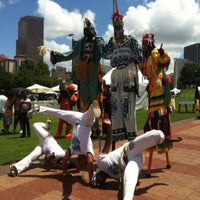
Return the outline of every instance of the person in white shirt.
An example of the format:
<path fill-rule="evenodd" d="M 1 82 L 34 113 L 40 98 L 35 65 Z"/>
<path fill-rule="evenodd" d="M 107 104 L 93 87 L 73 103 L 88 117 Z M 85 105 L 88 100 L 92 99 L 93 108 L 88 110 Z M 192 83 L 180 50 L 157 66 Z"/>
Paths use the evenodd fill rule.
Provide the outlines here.
<path fill-rule="evenodd" d="M 38 137 L 40 141 L 40 142 L 34 149 L 34 150 L 21 160 L 18 162 L 14 164 L 10 165 L 10 169 L 9 174 L 10 176 L 14 177 L 26 170 L 31 164 L 34 161 L 44 154 L 45 156 L 45 168 L 50 171 L 50 164 L 53 164 L 53 162 L 58 163 L 62 160 L 65 154 L 65 152 L 60 146 L 54 138 L 48 131 L 50 127 L 50 121 L 47 121 L 47 123 L 39 122 L 37 122 L 33 124 L 33 128 Z"/>
<path fill-rule="evenodd" d="M 5 110 L 5 102 L 7 101 L 7 97 L 3 94 L 5 94 L 5 91 L 2 89 L 0 89 L 0 121 L 2 118 L 3 124 L 3 129 L 1 129 L 1 132 L 5 133 L 6 132 L 5 127 L 5 118 L 4 114 Z"/>
<path fill-rule="evenodd" d="M 161 144 L 165 139 L 168 142 L 178 142 L 182 140 L 181 137 L 169 139 L 165 137 L 162 131 L 158 130 L 152 130 L 145 133 L 128 142 L 125 143 L 120 147 L 110 152 L 109 153 L 112 139 L 111 123 L 109 118 L 103 120 L 103 124 L 107 124 L 107 133 L 105 142 L 104 147 L 98 157 L 97 162 L 97 168 L 93 175 L 91 182 L 93 187 L 101 187 L 105 182 L 108 177 L 111 178 L 120 180 L 120 186 L 123 192 L 123 200 L 133 200 L 135 188 L 138 181 L 138 177 L 141 170 L 144 162 L 144 158 L 143 153 L 146 149 L 153 146 L 157 144 Z"/>
<path fill-rule="evenodd" d="M 59 118 L 64 120 L 69 123 L 73 125 L 72 131 L 72 135 L 71 144 L 67 150 L 65 155 L 62 161 L 63 172 L 64 176 L 68 174 L 67 169 L 70 159 L 72 155 L 78 155 L 77 159 L 78 163 L 82 168 L 86 166 L 88 167 L 89 182 L 90 181 L 91 181 L 94 169 L 93 160 L 94 162 L 94 153 L 93 144 L 91 138 L 91 128 L 95 121 L 95 119 L 100 117 L 101 113 L 101 112 L 98 101 L 94 100 L 87 111 L 83 113 L 82 112 L 66 110 L 56 109 L 48 107 L 40 106 L 39 109 L 39 113 L 44 113 L 49 115 L 53 115 Z"/>

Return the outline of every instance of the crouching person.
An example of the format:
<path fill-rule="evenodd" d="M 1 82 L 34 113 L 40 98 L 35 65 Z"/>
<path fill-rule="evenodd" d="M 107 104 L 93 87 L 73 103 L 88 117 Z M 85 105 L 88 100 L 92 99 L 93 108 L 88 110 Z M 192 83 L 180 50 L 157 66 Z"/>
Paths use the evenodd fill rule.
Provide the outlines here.
<path fill-rule="evenodd" d="M 163 132 L 159 130 L 153 130 L 146 132 L 146 133 L 136 137 L 134 140 L 127 142 L 118 148 L 113 151 L 109 152 L 111 144 L 112 138 L 111 123 L 108 118 L 103 120 L 103 123 L 110 127 L 106 130 L 111 130 L 107 132 L 105 143 L 102 151 L 99 155 L 97 161 L 97 165 L 98 167 L 94 173 L 91 182 L 93 187 L 101 187 L 105 182 L 108 177 L 119 180 L 120 184 L 120 187 L 122 187 L 123 193 L 123 200 L 132 200 L 134 196 L 135 189 L 138 181 L 138 177 L 141 170 L 144 162 L 144 158 L 143 153 L 147 148 L 163 143 L 164 140 L 168 140 L 168 142 L 178 142 L 182 140 L 181 138 L 169 139 L 165 138 Z"/>

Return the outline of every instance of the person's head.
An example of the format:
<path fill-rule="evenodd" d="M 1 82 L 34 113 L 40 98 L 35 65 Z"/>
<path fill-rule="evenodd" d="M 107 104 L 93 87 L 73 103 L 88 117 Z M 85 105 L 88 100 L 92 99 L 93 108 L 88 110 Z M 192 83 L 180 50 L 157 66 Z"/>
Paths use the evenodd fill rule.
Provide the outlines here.
<path fill-rule="evenodd" d="M 71 95 L 72 94 L 73 94 L 75 90 L 75 86 L 73 84 L 69 84 L 68 83 L 67 88 Z"/>
<path fill-rule="evenodd" d="M 0 89 L 0 95 L 4 95 L 5 94 L 5 90 L 4 89 Z"/>
<path fill-rule="evenodd" d="M 86 18 L 85 17 L 84 26 L 84 35 L 87 39 L 92 40 L 95 36 L 96 38 L 96 32 L 94 27 L 92 23 Z"/>
<path fill-rule="evenodd" d="M 114 29 L 114 36 L 115 40 L 119 40 L 123 39 L 124 35 L 124 31 L 123 26 L 124 25 L 123 20 L 123 15 L 117 10 L 113 13 L 112 17 L 112 21 Z"/>
<path fill-rule="evenodd" d="M 28 92 L 25 90 L 24 89 L 21 93 L 21 95 L 23 98 L 27 98 L 28 96 Z"/>
<path fill-rule="evenodd" d="M 93 174 L 92 178 L 91 183 L 93 187 L 99 187 L 103 186 L 106 181 L 107 177 L 108 179 L 108 174 L 103 171 L 101 171 L 98 167 L 97 169 Z"/>

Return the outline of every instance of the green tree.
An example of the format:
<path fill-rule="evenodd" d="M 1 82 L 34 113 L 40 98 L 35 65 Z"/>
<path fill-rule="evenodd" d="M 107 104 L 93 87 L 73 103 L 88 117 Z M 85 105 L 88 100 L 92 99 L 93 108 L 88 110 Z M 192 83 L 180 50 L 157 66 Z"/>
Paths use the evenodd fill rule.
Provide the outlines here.
<path fill-rule="evenodd" d="M 191 87 L 192 86 L 200 84 L 200 75 L 199 77 L 200 71 L 200 65 L 196 64 L 192 62 L 188 63 L 186 63 L 183 67 L 180 74 L 179 82 L 182 88 L 185 88 L 187 86 Z"/>
<path fill-rule="evenodd" d="M 10 72 L 6 72 L 2 66 L 0 64 L 0 88 L 5 89 L 3 90 L 7 91 L 12 87 L 13 81 L 13 77 L 11 73 Z"/>
<path fill-rule="evenodd" d="M 14 74 L 15 78 L 15 85 L 17 85 L 17 87 L 27 87 L 36 83 L 46 86 L 50 87 L 52 85 L 53 79 L 54 78 L 50 77 L 50 73 L 48 67 L 48 65 L 42 61 L 42 60 L 37 63 L 31 59 L 27 59 L 23 61 L 22 62 L 19 71 Z"/>

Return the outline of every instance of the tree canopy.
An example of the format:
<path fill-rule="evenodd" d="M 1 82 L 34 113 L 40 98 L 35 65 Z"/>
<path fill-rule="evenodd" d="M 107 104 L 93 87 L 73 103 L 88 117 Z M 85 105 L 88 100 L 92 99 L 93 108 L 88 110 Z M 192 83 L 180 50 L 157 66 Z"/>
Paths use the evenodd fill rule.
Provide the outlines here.
<path fill-rule="evenodd" d="M 183 88 L 189 86 L 189 87 L 193 86 L 200 85 L 200 75 L 199 77 L 200 71 L 200 65 L 198 64 L 196 64 L 192 62 L 189 62 L 185 64 L 182 69 L 180 74 L 179 83 L 182 89 Z"/>
<path fill-rule="evenodd" d="M 2 66 L 0 66 L 0 88 L 1 88 L 7 91 L 12 88 L 19 87 L 27 87 L 36 83 L 49 87 L 51 87 L 58 83 L 57 82 L 55 83 L 56 80 L 52 77 L 50 76 L 50 72 L 48 68 L 48 65 L 42 61 L 42 60 L 36 63 L 34 60 L 30 59 L 25 59 L 21 64 L 19 69 L 18 71 L 13 73 L 7 72 L 4 70 Z"/>

